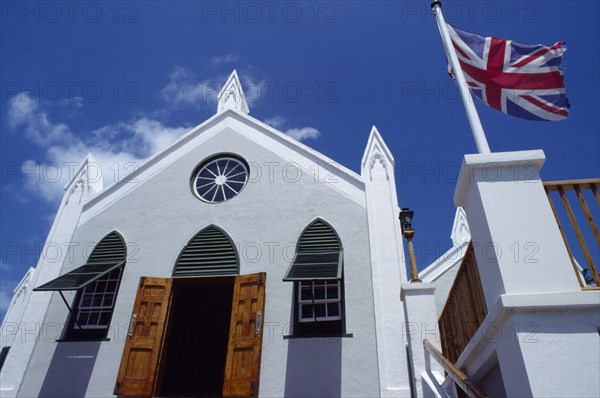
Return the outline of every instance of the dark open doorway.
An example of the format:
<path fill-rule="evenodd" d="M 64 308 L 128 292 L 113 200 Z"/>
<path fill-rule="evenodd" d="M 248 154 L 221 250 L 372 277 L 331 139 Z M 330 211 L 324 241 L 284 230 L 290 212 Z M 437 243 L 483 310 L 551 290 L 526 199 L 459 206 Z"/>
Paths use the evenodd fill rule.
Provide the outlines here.
<path fill-rule="evenodd" d="M 159 389 L 161 397 L 221 397 L 225 364 L 226 360 L 234 281 L 234 277 L 213 277 L 209 278 L 175 278 L 173 288 L 173 299 L 167 339 L 161 361 L 162 380 Z"/>

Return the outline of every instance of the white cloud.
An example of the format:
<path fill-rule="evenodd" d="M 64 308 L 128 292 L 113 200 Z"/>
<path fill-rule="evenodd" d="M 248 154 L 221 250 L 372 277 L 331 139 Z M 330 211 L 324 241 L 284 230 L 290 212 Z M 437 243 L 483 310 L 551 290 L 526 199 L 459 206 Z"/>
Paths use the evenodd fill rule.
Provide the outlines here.
<path fill-rule="evenodd" d="M 37 102 L 26 93 L 20 93 L 10 99 L 7 121 L 10 128 L 15 131 L 23 131 L 30 141 L 46 150 L 45 161 L 27 160 L 20 166 L 25 179 L 25 190 L 52 203 L 56 203 L 62 198 L 64 188 L 88 153 L 92 153 L 100 165 L 105 188 L 123 178 L 132 171 L 136 170 L 149 156 L 164 149 L 189 129 L 185 126 L 168 127 L 159 120 L 147 117 L 143 117 L 100 127 L 88 134 L 86 139 L 83 134 L 77 134 L 66 124 L 52 121 L 44 104 Z M 176 67 L 169 76 L 169 82 L 161 91 L 162 97 L 173 106 L 185 104 L 199 106 L 210 104 L 216 108 L 216 97 L 227 76 L 217 76 L 216 78 L 199 81 L 193 73 L 183 67 Z M 293 138 L 300 141 L 319 138 L 320 130 L 310 126 L 288 128 L 288 119 L 281 116 L 275 116 L 265 121 Z M 259 102 L 266 86 L 264 81 L 256 78 L 249 72 L 240 74 L 246 90 L 246 97 L 249 103 Z M 215 62 L 232 62 L 240 57 L 234 54 L 229 54 L 219 57 L 214 57 Z M 63 107 L 70 105 L 73 110 L 81 107 L 81 101 L 73 101 L 69 104 L 59 104 Z"/>
<path fill-rule="evenodd" d="M 84 98 L 79 96 L 78 96 L 74 96 L 70 98 L 65 98 L 58 101 L 57 100 L 57 105 L 65 107 L 79 108 L 83 108 Z"/>
<path fill-rule="evenodd" d="M 230 53 L 231 54 L 227 54 L 213 57 L 210 60 L 211 65 L 214 66 L 219 66 L 221 65 L 235 62 L 239 60 L 240 56 L 236 54 Z"/>
<path fill-rule="evenodd" d="M 321 134 L 319 130 L 315 128 L 307 126 L 305 127 L 284 129 L 288 121 L 288 119 L 282 116 L 277 115 L 266 119 L 265 122 L 275 128 L 283 132 L 287 135 L 299 141 L 302 141 L 308 139 L 314 139 L 318 138 Z"/>
<path fill-rule="evenodd" d="M 320 135 L 320 131 L 315 128 L 311 127 L 303 127 L 301 128 L 294 128 L 286 130 L 285 134 L 299 141 L 310 139 L 317 139 Z"/>
<path fill-rule="evenodd" d="M 96 145 L 106 147 L 107 143 L 113 150 L 118 147 L 122 150 L 144 158 L 165 148 L 188 130 L 188 127 L 169 127 L 165 126 L 159 121 L 143 117 L 127 122 L 120 122 L 116 124 L 104 126 L 92 132 L 95 137 Z M 118 142 L 120 136 L 124 136 L 127 138 Z"/>
<path fill-rule="evenodd" d="M 169 76 L 169 81 L 165 87 L 161 90 L 161 95 L 164 100 L 171 104 L 176 106 L 181 105 L 193 105 L 197 106 L 208 105 L 215 105 L 217 102 L 217 96 L 221 87 L 216 81 L 209 80 L 197 81 L 197 77 L 190 71 L 182 67 L 176 67 Z"/>
<path fill-rule="evenodd" d="M 169 75 L 169 81 L 161 90 L 161 97 L 172 106 L 191 105 L 199 108 L 205 106 L 213 107 L 216 112 L 217 97 L 223 85 L 229 77 L 229 74 L 218 75 L 212 78 L 201 80 L 191 71 L 182 67 L 176 67 Z M 256 105 L 264 98 L 268 98 L 268 93 L 273 89 L 269 87 L 267 82 L 258 78 L 248 71 L 239 72 L 240 79 L 242 83 L 245 96 L 248 103 Z"/>
<path fill-rule="evenodd" d="M 54 124 L 49 121 L 46 112 L 41 110 L 38 102 L 26 94 L 22 93 L 12 97 L 9 101 L 8 123 L 10 127 L 14 129 L 20 126 L 24 126 L 24 130 L 28 138 L 36 144 L 43 146 L 50 145 L 54 143 L 72 139 L 72 134 L 66 125 L 62 124 Z"/>
<path fill-rule="evenodd" d="M 135 139 L 140 141 L 144 146 L 144 152 L 148 155 L 153 154 L 167 147 L 179 137 L 190 129 L 187 127 L 170 127 L 164 126 L 161 122 L 154 120 L 150 120 L 146 118 L 142 118 L 128 124 L 127 129 L 134 133 Z"/>
<path fill-rule="evenodd" d="M 25 97 L 26 101 L 13 97 L 9 102 L 9 125 L 14 129 L 22 127 L 30 140 L 46 150 L 46 161 L 27 160 L 21 166 L 21 171 L 25 179 L 25 189 L 51 203 L 59 202 L 62 197 L 64 186 L 69 182 L 81 163 L 89 152 L 93 154 L 101 169 L 105 187 L 111 185 L 139 167 L 145 159 L 165 148 L 187 131 L 188 127 L 171 127 L 163 125 L 162 122 L 144 117 L 125 122 L 104 126 L 92 132 L 90 139 L 85 140 L 73 133 L 70 127 L 64 124 L 56 124 L 51 121 L 45 111 L 36 103 L 26 95 L 18 94 L 17 97 Z"/>
<path fill-rule="evenodd" d="M 282 116 L 274 116 L 265 120 L 265 123 L 277 129 L 282 129 L 286 122 L 287 122 L 287 118 L 286 118 Z"/>

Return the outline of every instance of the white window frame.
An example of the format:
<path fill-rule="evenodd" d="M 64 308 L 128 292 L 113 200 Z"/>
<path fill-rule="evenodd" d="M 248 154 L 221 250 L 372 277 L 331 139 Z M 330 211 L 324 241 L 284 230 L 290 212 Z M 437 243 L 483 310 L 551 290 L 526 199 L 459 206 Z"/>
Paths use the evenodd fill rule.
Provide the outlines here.
<path fill-rule="evenodd" d="M 77 308 L 76 321 L 73 326 L 76 329 L 108 329 L 110 325 L 110 321 L 105 325 L 100 323 L 103 314 L 108 313 L 112 315 L 120 283 L 123 267 L 119 267 L 104 276 L 84 287 L 81 293 Z M 110 306 L 106 305 L 102 305 L 104 298 L 108 295 L 114 295 Z M 96 323 L 89 323 L 93 313 L 97 313 L 98 317 Z M 108 291 L 109 282 L 116 282 L 114 291 Z M 94 301 L 94 297 L 100 297 L 99 301 L 101 305 L 97 306 L 91 305 Z M 106 283 L 104 291 L 98 291 L 98 285 L 103 282 Z M 90 297 L 90 305 L 84 305 L 84 298 Z"/>
<path fill-rule="evenodd" d="M 319 280 L 313 281 L 310 280 L 306 281 L 299 281 L 298 286 L 298 322 L 315 322 L 341 320 L 342 318 L 341 297 L 341 287 L 340 280 L 333 281 L 329 280 Z M 314 306 L 318 304 L 325 304 L 325 317 L 316 317 L 315 315 Z M 302 297 L 302 286 L 310 286 L 313 299 L 303 300 Z M 314 289 L 323 285 L 325 293 L 325 299 L 314 299 Z M 328 316 L 328 305 L 333 303 L 337 303 L 338 309 L 338 315 L 334 316 Z M 337 286 L 337 298 L 327 298 L 327 292 L 329 286 Z M 302 314 L 303 314 L 302 310 L 304 306 L 313 306 L 312 317 L 303 317 Z"/>
<path fill-rule="evenodd" d="M 219 156 L 202 164 L 199 169 L 195 174 L 193 187 L 193 191 L 196 196 L 203 201 L 209 203 L 221 203 L 229 200 L 235 197 L 244 189 L 248 182 L 249 178 L 249 169 L 245 162 L 238 158 L 233 156 Z M 229 183 L 227 179 L 243 175 L 243 181 L 233 180 Z M 222 171 L 219 166 L 219 162 L 226 162 Z M 216 172 L 208 168 L 214 164 L 217 168 Z M 209 171 L 209 177 L 200 175 L 205 171 Z M 222 199 L 217 199 L 217 194 L 220 190 L 222 194 Z M 201 193 L 198 191 L 202 188 L 208 188 Z M 228 170 L 229 163 L 235 165 Z M 240 170 L 232 174 L 237 168 Z"/>

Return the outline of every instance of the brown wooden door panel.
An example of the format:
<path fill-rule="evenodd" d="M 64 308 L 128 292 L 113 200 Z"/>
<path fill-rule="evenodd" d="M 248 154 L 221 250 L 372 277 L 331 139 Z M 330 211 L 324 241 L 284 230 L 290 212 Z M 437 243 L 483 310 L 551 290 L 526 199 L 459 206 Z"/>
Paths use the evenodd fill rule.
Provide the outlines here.
<path fill-rule="evenodd" d="M 165 335 L 166 325 L 170 308 L 173 279 L 157 278 L 141 278 L 132 314 L 132 321 L 125 345 L 114 393 L 120 396 L 145 397 L 152 397 L 155 388 L 158 366 Z"/>
<path fill-rule="evenodd" d="M 235 279 L 229 337 L 223 392 L 223 397 L 245 397 L 258 395 L 260 365 L 265 299 L 265 291 L 266 273 L 238 276 Z"/>

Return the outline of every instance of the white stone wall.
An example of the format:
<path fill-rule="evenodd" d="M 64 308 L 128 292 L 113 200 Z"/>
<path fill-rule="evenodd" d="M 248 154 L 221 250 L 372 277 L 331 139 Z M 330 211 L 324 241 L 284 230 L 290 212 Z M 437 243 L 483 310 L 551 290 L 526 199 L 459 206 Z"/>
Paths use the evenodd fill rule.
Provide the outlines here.
<path fill-rule="evenodd" d="M 156 171 L 152 176 L 129 183 L 136 184 L 124 197 L 117 194 L 108 198 L 112 202 L 106 207 L 104 201 L 87 208 L 72 240 L 81 244 L 96 242 L 113 229 L 119 231 L 127 241 L 130 256 L 124 274 L 112 322 L 110 341 L 98 343 L 56 343 L 51 340 L 42 340 L 37 345 L 19 395 L 24 397 L 53 394 L 46 376 L 50 362 L 65 369 L 88 367 L 89 385 L 77 386 L 89 397 L 111 396 L 116 378 L 130 316 L 140 276 L 170 277 L 178 255 L 190 238 L 203 228 L 211 224 L 219 226 L 237 243 L 240 256 L 240 274 L 267 272 L 265 323 L 263 343 L 260 392 L 262 396 L 307 395 L 316 393 L 314 381 L 318 377 L 321 394 L 348 396 L 377 396 L 379 392 L 372 288 L 365 204 L 356 199 L 356 187 L 351 195 L 344 191 L 348 183 L 334 175 L 328 182 L 315 181 L 314 172 L 303 166 L 301 177 L 296 182 L 298 165 L 290 165 L 289 160 L 274 153 L 248 137 L 250 127 L 231 121 L 232 128 L 225 128 L 212 138 L 180 154 L 178 160 Z M 327 341 L 310 339 L 284 340 L 291 317 L 292 284 L 280 281 L 290 263 L 295 244 L 302 230 L 317 217 L 321 217 L 334 227 L 343 244 L 346 309 L 346 329 L 353 337 Z M 197 199 L 190 191 L 190 177 L 196 166 L 205 158 L 221 152 L 236 153 L 251 164 L 251 180 L 257 177 L 256 164 L 261 168 L 261 178 L 249 183 L 240 195 L 222 204 L 206 204 Z M 67 310 L 56 293 L 44 322 L 64 323 L 68 316 Z M 68 272 L 83 262 L 89 253 L 74 248 L 72 261 L 66 261 L 61 272 Z M 293 380 L 306 379 L 305 388 Z M 260 256 L 255 255 L 257 247 L 263 252 Z"/>

